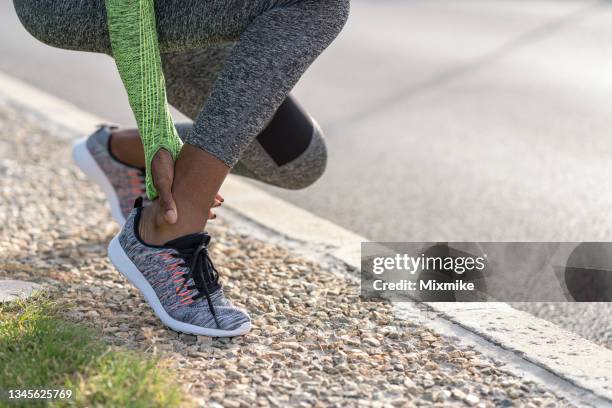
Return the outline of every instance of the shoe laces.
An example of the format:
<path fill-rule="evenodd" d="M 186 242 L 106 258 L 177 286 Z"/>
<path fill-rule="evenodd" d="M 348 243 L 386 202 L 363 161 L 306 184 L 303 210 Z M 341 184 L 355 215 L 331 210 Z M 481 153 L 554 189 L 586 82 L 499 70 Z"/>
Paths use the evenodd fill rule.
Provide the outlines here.
<path fill-rule="evenodd" d="M 206 235 L 198 246 L 194 249 L 177 249 L 177 253 L 172 255 L 175 258 L 179 258 L 184 261 L 180 266 L 185 267 L 187 271 L 182 276 L 184 280 L 179 290 L 185 287 L 189 290 L 196 290 L 197 292 L 191 299 L 195 300 L 203 298 L 207 300 L 208 306 L 218 328 L 221 329 L 211 297 L 211 295 L 221 288 L 219 281 L 219 274 L 214 265 L 209 255 L 208 248 L 208 244 L 210 240 L 210 236 Z M 185 285 L 192 278 L 194 285 Z"/>

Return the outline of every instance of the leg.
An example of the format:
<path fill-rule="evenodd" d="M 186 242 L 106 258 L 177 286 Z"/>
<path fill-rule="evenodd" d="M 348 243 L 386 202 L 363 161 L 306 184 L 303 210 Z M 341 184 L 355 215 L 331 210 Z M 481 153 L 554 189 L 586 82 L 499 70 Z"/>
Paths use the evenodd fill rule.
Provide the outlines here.
<path fill-rule="evenodd" d="M 16 12 L 24 28 L 37 39 L 48 45 L 64 49 L 94 52 L 111 54 L 111 47 L 106 22 L 106 16 L 104 0 L 13 0 Z"/>
<path fill-rule="evenodd" d="M 190 50 L 183 52 L 170 52 L 162 55 L 162 60 L 166 83 L 168 100 L 174 107 L 193 120 L 195 118 L 209 96 L 215 81 L 224 64 L 233 44 L 212 45 L 206 48 Z M 114 131 L 111 143 L 112 151 L 119 160 L 131 165 L 140 167 L 144 167 L 144 155 L 137 128 Z M 183 142 L 192 129 L 192 124 L 181 124 L 176 126 Z"/>
<path fill-rule="evenodd" d="M 246 333 L 250 328 L 250 320 L 245 312 L 235 307 L 225 298 L 219 282 L 219 275 L 208 255 L 209 235 L 198 233 L 204 228 L 207 211 L 230 168 L 269 121 L 305 69 L 333 39 L 345 22 L 349 0 L 304 0 L 236 2 L 217 0 L 200 0 L 186 6 L 186 1 L 168 0 L 156 3 L 160 42 L 170 51 L 207 46 L 207 42 L 238 40 L 216 82 L 176 163 L 174 193 L 178 205 L 179 223 L 172 226 L 155 224 L 156 202 L 148 207 L 135 209 L 129 215 L 122 230 L 109 244 L 109 256 L 120 272 L 129 277 L 141 291 L 162 321 L 174 330 L 209 336 L 234 336 Z M 61 27 L 46 28 L 48 23 L 68 24 L 66 31 L 83 32 L 83 38 L 90 38 L 92 30 L 104 38 L 94 45 L 81 43 L 78 35 L 66 43 L 68 47 L 90 46 L 103 51 L 105 42 L 103 13 L 92 13 L 86 6 L 100 5 L 101 0 L 15 0 L 16 4 L 44 5 L 63 18 L 47 15 L 37 19 L 40 36 L 53 32 L 58 45 L 63 44 Z M 94 14 L 99 18 L 90 28 L 81 28 L 79 17 L 82 10 L 88 10 L 86 22 Z M 23 20 L 31 22 L 29 15 L 22 7 L 20 14 Z M 180 18 L 185 5 L 190 14 L 188 19 Z M 166 242 L 162 247 L 145 244 Z"/>
<path fill-rule="evenodd" d="M 244 3 L 212 0 L 186 3 L 178 0 L 170 0 L 156 3 L 160 46 L 165 53 L 204 47 L 216 42 L 237 41 L 230 54 L 203 109 L 200 113 L 187 142 L 206 151 L 228 167 L 235 165 L 239 157 L 263 128 L 307 67 L 332 41 L 344 25 L 348 10 L 348 0 L 293 0 Z M 108 34 L 106 28 L 103 0 L 15 0 L 16 10 L 27 29 L 43 41 L 60 47 L 109 52 Z M 198 18 L 182 19 L 180 10 L 187 10 Z"/>
<path fill-rule="evenodd" d="M 158 3 L 157 7 L 160 47 L 166 51 L 163 56 L 169 101 L 188 116 L 194 119 L 212 91 L 213 84 L 229 56 L 240 33 L 241 26 L 257 18 L 259 12 L 292 2 L 263 2 L 258 6 L 234 5 L 211 1 L 205 1 L 189 4 L 175 0 Z M 326 164 L 326 150 L 322 132 L 290 101 L 286 101 L 281 107 L 263 134 L 245 148 L 243 158 L 235 167 L 234 172 L 280 187 L 292 189 L 304 188 L 316 181 L 324 172 Z M 62 48 L 111 54 L 103 0 L 14 0 L 15 9 L 24 27 L 34 36 L 48 45 Z M 125 141 L 125 148 L 117 147 L 116 155 L 131 164 L 142 167 L 143 163 L 130 150 L 139 145 L 141 141 L 120 138 Z M 336 22 L 329 27 L 328 32 L 338 31 L 342 23 L 348 7 L 348 0 L 336 5 L 330 4 L 327 8 L 331 19 L 336 15 Z M 217 23 L 219 13 L 234 9 L 244 11 L 243 20 L 223 28 Z M 290 157 L 296 160 L 275 160 L 270 151 L 280 147 L 295 147 Z M 181 10 L 190 9 L 193 15 L 203 16 L 201 20 L 177 21 Z M 300 143 L 305 137 L 310 140 L 309 144 Z M 133 132 L 119 136 L 138 136 Z M 296 126 L 286 126 L 291 119 Z"/>
<path fill-rule="evenodd" d="M 294 189 L 306 188 L 320 178 L 326 168 L 327 152 L 322 131 L 291 95 L 281 105 L 268 125 L 245 150 L 239 161 L 232 170 L 233 174 L 249 177 L 281 188 Z M 193 120 L 210 95 L 214 83 L 234 45 L 230 43 L 217 46 L 183 52 L 167 53 L 162 56 L 168 92 L 169 103 Z M 117 131 L 113 136 L 112 145 L 114 154 L 122 161 L 131 165 L 140 167 L 144 167 L 144 158 L 137 129 Z M 177 124 L 180 137 L 185 140 L 193 129 L 191 124 Z"/>
<path fill-rule="evenodd" d="M 306 188 L 318 180 L 324 173 L 327 161 L 327 151 L 322 131 L 300 107 L 295 100 L 289 96 L 281 106 L 270 123 L 246 149 L 238 163 L 232 168 L 231 173 L 253 179 L 282 188 L 295 190 Z M 144 168 L 144 154 L 139 134 L 137 129 L 115 130 L 112 136 L 111 146 L 114 156 L 122 162 L 140 168 Z M 176 125 L 181 139 L 186 140 L 193 129 L 192 123 L 180 123 Z"/>
<path fill-rule="evenodd" d="M 327 153 L 322 131 L 293 97 L 289 96 L 281 105 L 265 128 L 245 150 L 238 163 L 232 168 L 232 173 L 253 178 L 260 181 L 280 187 L 291 189 L 305 188 L 315 182 L 325 172 Z M 235 44 L 229 43 L 198 50 L 192 50 L 180 53 L 169 53 L 162 56 L 167 82 L 169 102 L 193 120 L 210 95 L 215 81 L 223 67 Z M 178 126 L 181 137 L 185 139 L 192 130 L 192 125 L 184 124 Z"/>
<path fill-rule="evenodd" d="M 250 20 L 228 58 L 203 109 L 196 120 L 193 131 L 188 137 L 185 152 L 178 160 L 173 192 L 176 198 L 179 214 L 179 222 L 173 226 L 155 222 L 158 208 L 154 205 L 145 209 L 143 233 L 153 242 L 163 242 L 179 236 L 199 231 L 206 226 L 206 217 L 214 198 L 230 168 L 234 166 L 245 149 L 263 128 L 308 66 L 332 41 L 344 25 L 347 13 L 347 2 L 343 0 L 325 1 L 305 0 L 270 9 Z M 199 147 L 202 151 L 195 151 L 192 146 Z M 239 24 L 246 23 L 239 18 Z M 199 182 L 206 177 L 206 183 Z"/>

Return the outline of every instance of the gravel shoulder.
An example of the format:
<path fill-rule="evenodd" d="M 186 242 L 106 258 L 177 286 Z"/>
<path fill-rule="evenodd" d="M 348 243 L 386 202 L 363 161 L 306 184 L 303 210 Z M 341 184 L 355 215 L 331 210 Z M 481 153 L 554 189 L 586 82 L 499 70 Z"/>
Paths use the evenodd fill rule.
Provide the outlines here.
<path fill-rule="evenodd" d="M 106 256 L 106 245 L 119 228 L 112 221 L 103 196 L 70 162 L 70 143 L 50 133 L 19 109 L 0 99 L 0 278 L 30 280 L 45 285 L 65 302 L 67 317 L 102 329 L 104 340 L 118 346 L 163 355 L 175 371 L 186 394 L 200 405 L 236 407 L 259 406 L 472 406 L 488 407 L 501 406 L 555 407 L 571 405 L 542 386 L 512 375 L 501 361 L 491 360 L 473 349 L 460 346 L 414 323 L 395 319 L 390 304 L 359 301 L 357 286 L 344 280 L 334 269 L 341 266 L 322 266 L 285 248 L 258 240 L 222 220 L 211 224 L 210 231 L 215 243 L 211 252 L 230 298 L 250 312 L 254 327 L 251 333 L 239 338 L 215 340 L 204 337 L 178 335 L 162 326 L 138 293 L 113 268 Z"/>

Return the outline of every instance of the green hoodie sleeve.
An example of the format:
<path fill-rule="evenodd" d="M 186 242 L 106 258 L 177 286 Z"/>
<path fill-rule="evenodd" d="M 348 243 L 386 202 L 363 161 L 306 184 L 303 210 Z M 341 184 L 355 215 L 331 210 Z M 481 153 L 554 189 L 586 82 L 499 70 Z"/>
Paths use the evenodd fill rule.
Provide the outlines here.
<path fill-rule="evenodd" d="M 128 99 L 136 119 L 144 148 L 146 168 L 146 190 L 148 198 L 152 200 L 158 196 L 153 184 L 151 169 L 151 160 L 160 149 L 166 149 L 176 159 L 181 148 L 181 143 L 168 108 L 165 84 L 161 62 L 156 25 L 154 0 L 105 0 L 108 26 L 113 54 L 120 75 L 128 95 Z"/>

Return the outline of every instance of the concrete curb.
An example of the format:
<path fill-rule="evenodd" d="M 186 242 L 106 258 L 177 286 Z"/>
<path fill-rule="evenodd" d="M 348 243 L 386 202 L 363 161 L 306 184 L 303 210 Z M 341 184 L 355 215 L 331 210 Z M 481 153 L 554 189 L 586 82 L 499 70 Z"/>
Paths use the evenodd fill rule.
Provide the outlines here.
<path fill-rule="evenodd" d="M 430 311 L 424 311 L 415 305 L 405 304 L 396 306 L 398 318 L 418 319 L 431 329 L 457 337 L 457 341 L 468 341 L 507 360 L 514 360 L 511 364 L 516 371 L 544 382 L 560 394 L 581 405 L 612 406 L 612 351 L 579 337 L 548 322 L 512 308 L 503 303 L 433 303 L 426 305 Z M 360 264 L 360 243 L 366 239 L 318 217 L 300 208 L 274 197 L 235 177 L 229 177 L 223 188 L 224 195 L 231 198 L 226 204 L 239 218 L 248 220 L 256 228 L 263 229 L 283 237 L 293 247 L 299 247 L 307 252 L 341 261 L 357 272 L 345 277 L 357 281 Z M 104 120 L 22 82 L 0 73 L 0 95 L 23 107 L 34 115 L 41 117 L 76 136 L 91 133 L 93 128 Z"/>

